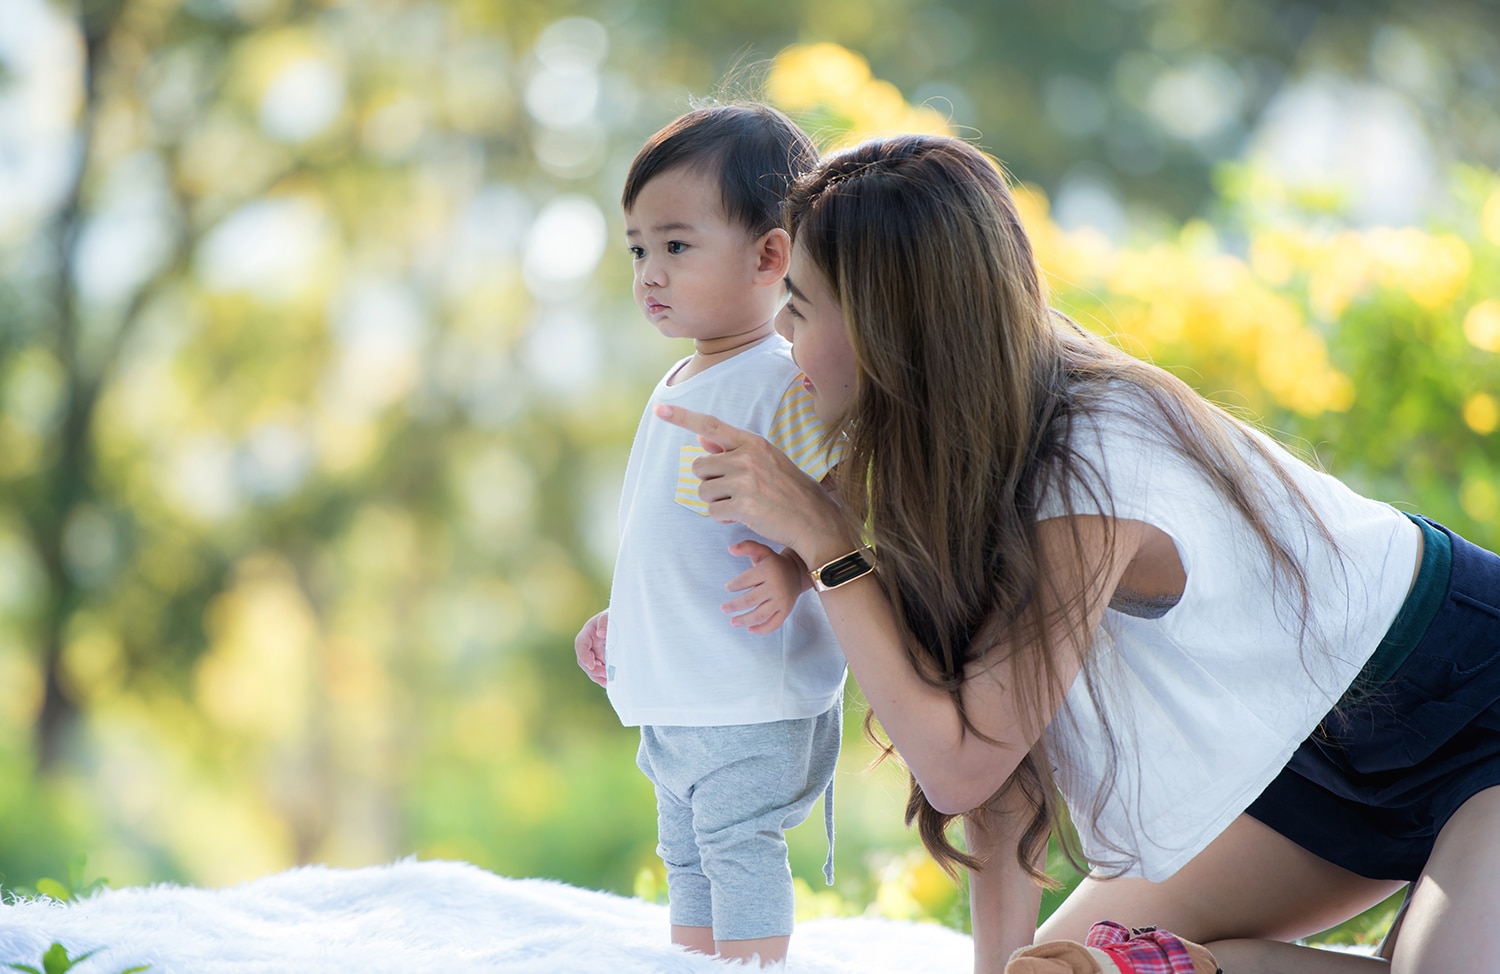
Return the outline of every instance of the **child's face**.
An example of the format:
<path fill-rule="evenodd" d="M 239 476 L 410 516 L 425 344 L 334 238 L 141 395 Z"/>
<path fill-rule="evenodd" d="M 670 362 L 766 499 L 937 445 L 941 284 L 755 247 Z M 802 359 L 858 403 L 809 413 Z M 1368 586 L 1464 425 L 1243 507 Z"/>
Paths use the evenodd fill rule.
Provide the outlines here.
<path fill-rule="evenodd" d="M 692 169 L 676 168 L 658 175 L 646 183 L 625 215 L 628 246 L 634 260 L 634 296 L 646 317 L 666 336 L 708 341 L 742 335 L 762 326 L 774 315 L 779 289 L 756 286 L 756 272 L 759 259 L 757 242 L 744 228 L 728 221 L 722 211 L 720 188 L 713 177 Z"/>
<path fill-rule="evenodd" d="M 855 389 L 856 367 L 841 309 L 824 275 L 807 256 L 805 249 L 794 241 L 786 280 L 792 294 L 777 320 L 777 329 L 793 342 L 793 358 L 805 374 L 804 382 L 812 396 L 816 413 L 826 424 L 835 420 Z"/>

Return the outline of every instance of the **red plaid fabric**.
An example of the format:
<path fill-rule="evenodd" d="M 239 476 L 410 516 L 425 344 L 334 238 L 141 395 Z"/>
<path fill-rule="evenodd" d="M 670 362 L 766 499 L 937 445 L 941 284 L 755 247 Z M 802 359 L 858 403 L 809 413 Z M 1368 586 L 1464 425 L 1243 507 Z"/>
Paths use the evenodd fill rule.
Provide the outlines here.
<path fill-rule="evenodd" d="M 1110 957 L 1123 974 L 1194 974 L 1194 965 L 1190 955 L 1180 939 L 1172 934 L 1151 927 L 1132 930 L 1112 921 L 1101 921 L 1093 925 L 1087 935 L 1085 945 L 1101 950 Z"/>

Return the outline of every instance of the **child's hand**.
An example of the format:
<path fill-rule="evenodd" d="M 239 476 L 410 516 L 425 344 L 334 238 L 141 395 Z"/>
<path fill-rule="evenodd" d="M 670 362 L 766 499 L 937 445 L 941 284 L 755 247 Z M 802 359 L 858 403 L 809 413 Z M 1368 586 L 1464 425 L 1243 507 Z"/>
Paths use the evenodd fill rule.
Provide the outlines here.
<path fill-rule="evenodd" d="M 575 639 L 575 651 L 578 663 L 592 681 L 601 686 L 607 686 L 605 655 L 608 610 L 604 610 L 589 619 L 584 625 Z"/>
<path fill-rule="evenodd" d="M 792 552 L 779 553 L 759 542 L 746 540 L 729 547 L 730 554 L 751 558 L 751 567 L 725 585 L 728 590 L 743 593 L 723 604 L 722 609 L 727 613 L 732 613 L 731 625 L 747 629 L 750 633 L 763 634 L 773 632 L 784 622 L 800 594 L 810 583 L 800 559 Z"/>

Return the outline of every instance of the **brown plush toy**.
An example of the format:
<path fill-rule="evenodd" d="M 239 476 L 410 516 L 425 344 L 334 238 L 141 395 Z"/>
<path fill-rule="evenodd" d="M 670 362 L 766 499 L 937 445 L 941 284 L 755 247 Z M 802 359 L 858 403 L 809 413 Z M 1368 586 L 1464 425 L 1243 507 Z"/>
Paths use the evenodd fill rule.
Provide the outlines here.
<path fill-rule="evenodd" d="M 1222 974 L 1213 955 L 1207 948 L 1155 928 L 1128 929 L 1109 920 L 1093 924 L 1084 943 L 1069 941 L 1051 941 L 1017 950 L 1006 965 L 1005 974 Z"/>

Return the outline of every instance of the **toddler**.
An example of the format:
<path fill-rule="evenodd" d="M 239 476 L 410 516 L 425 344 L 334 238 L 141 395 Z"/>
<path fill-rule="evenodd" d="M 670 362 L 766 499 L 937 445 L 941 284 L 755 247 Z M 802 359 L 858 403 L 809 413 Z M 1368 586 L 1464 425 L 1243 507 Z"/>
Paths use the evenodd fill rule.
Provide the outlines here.
<path fill-rule="evenodd" d="M 780 206 L 796 177 L 818 161 L 809 137 L 782 114 L 763 105 L 727 105 L 692 110 L 652 136 L 633 161 L 622 196 L 627 242 L 634 261 L 634 294 L 646 318 L 665 336 L 693 340 L 694 353 L 671 368 L 651 395 L 629 456 L 620 508 L 621 533 L 609 607 L 586 622 L 575 643 L 580 667 L 604 687 L 623 724 L 642 728 L 638 764 L 656 788 L 660 854 L 666 866 L 673 942 L 703 953 L 773 963 L 785 958 L 793 921 L 793 890 L 783 831 L 805 820 L 819 795 L 824 795 L 830 853 L 824 874 L 832 880 L 832 778 L 839 749 L 844 658 L 817 599 L 798 599 L 811 581 L 795 553 L 775 551 L 745 528 L 711 520 L 691 464 L 705 452 L 693 435 L 652 416 L 658 403 L 705 411 L 765 436 L 814 480 L 822 480 L 833 460 L 806 386 L 775 321 L 786 297 L 790 239 L 780 223 Z M 735 596 L 724 602 L 724 579 Z"/>

